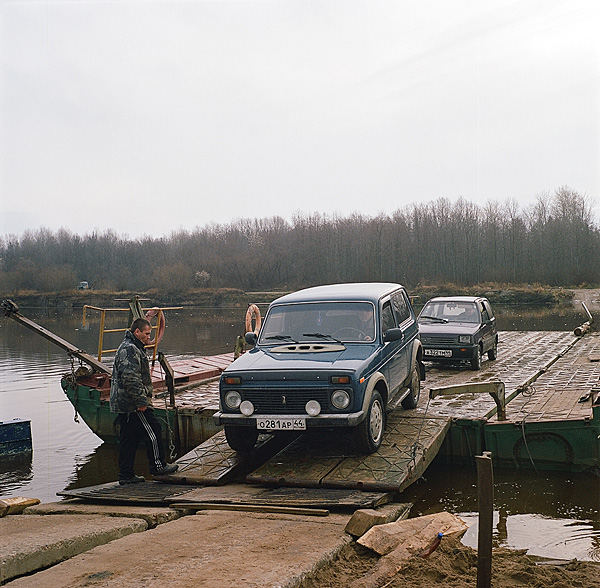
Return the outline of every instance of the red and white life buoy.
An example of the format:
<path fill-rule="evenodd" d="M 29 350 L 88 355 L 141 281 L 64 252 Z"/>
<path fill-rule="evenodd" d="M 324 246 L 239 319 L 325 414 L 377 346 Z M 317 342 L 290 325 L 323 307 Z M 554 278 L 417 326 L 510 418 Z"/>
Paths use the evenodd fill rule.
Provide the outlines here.
<path fill-rule="evenodd" d="M 156 334 L 155 339 L 150 342 L 150 345 L 158 345 L 163 338 L 166 325 L 166 321 L 164 313 L 159 308 L 155 307 L 148 310 L 145 314 L 145 318 L 149 321 L 153 318 L 158 316 L 158 322 L 156 328 Z"/>
<path fill-rule="evenodd" d="M 245 320 L 245 332 L 254 332 L 257 336 L 260 329 L 261 323 L 261 316 L 259 308 L 256 304 L 250 304 L 247 310 Z M 255 321 L 255 326 L 253 330 L 252 326 L 252 322 L 253 318 Z"/>

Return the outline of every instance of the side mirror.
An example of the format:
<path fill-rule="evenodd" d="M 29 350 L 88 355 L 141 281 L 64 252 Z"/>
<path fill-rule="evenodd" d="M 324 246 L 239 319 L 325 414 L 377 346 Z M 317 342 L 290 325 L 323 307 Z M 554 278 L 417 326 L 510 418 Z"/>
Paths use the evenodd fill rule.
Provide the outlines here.
<path fill-rule="evenodd" d="M 250 345 L 255 346 L 257 342 L 257 337 L 256 333 L 252 332 L 249 332 L 245 333 L 245 341 Z"/>
<path fill-rule="evenodd" d="M 384 334 L 383 338 L 384 342 L 398 341 L 403 340 L 404 334 L 401 328 L 392 328 L 387 330 Z"/>

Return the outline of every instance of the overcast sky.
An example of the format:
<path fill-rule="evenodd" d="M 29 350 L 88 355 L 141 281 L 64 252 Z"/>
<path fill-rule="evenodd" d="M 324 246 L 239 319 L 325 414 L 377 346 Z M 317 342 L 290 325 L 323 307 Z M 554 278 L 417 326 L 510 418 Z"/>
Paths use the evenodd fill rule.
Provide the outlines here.
<path fill-rule="evenodd" d="M 482 204 L 491 199 L 531 204 L 537 195 L 564 186 L 590 196 L 600 214 L 600 7 L 598 0 L 442 0 L 420 1 L 391 0 L 91 1 L 0 0 L 0 236 L 46 227 L 55 230 L 64 227 L 81 234 L 112 229 L 125 236 L 164 235 L 176 230 L 245 218 L 281 216 L 289 220 L 296 213 L 388 214 L 410 203 L 461 197 Z"/>

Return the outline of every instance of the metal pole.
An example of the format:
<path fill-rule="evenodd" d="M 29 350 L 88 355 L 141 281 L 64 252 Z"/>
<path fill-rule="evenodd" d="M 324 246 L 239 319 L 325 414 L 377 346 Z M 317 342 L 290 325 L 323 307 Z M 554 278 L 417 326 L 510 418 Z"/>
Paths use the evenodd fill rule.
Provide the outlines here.
<path fill-rule="evenodd" d="M 98 360 L 101 361 L 103 348 L 103 339 L 104 335 L 105 319 L 106 311 L 102 309 L 101 318 L 99 335 L 98 356 Z"/>
<path fill-rule="evenodd" d="M 492 552 L 493 505 L 494 491 L 493 472 L 492 465 L 491 452 L 486 451 L 480 456 L 475 456 L 477 465 L 478 481 L 478 503 L 479 513 L 478 536 L 478 555 L 477 578 L 477 588 L 491 588 Z"/>

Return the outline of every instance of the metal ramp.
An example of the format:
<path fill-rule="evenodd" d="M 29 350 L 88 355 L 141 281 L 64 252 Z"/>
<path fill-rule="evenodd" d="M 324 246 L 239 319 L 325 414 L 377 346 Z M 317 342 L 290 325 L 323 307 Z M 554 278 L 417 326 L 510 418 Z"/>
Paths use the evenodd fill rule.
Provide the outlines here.
<path fill-rule="evenodd" d="M 193 503 L 216 504 L 270 506 L 308 508 L 320 508 L 338 510 L 365 508 L 373 508 L 391 502 L 393 493 L 371 492 L 363 492 L 358 490 L 348 489 L 302 488 L 287 487 L 269 488 L 247 485 L 233 484 L 228 486 L 216 488 L 208 487 L 193 489 L 181 496 L 177 497 L 176 503 L 180 506 Z M 407 503 L 406 511 L 411 507 Z"/>
<path fill-rule="evenodd" d="M 298 436 L 281 437 L 268 434 L 260 435 L 257 445 L 253 452 L 248 454 L 241 454 L 230 448 L 226 440 L 224 431 L 220 431 L 203 443 L 177 460 L 179 469 L 176 473 L 166 476 L 156 476 L 157 479 L 170 483 L 214 486 L 225 484 L 236 478 L 241 478 L 269 459 Z"/>
<path fill-rule="evenodd" d="M 230 448 L 222 431 L 217 434 L 178 460 L 179 470 L 174 474 L 158 478 L 169 483 L 217 486 L 245 478 L 247 483 L 277 486 L 315 488 L 348 488 L 368 491 L 399 492 L 419 478 L 436 455 L 450 426 L 451 419 L 419 416 L 405 411 L 398 411 L 390 415 L 382 444 L 377 453 L 363 456 L 357 452 L 351 434 L 347 432 L 319 430 L 287 436 L 261 435 L 256 449 L 248 454 L 240 454 Z"/>
<path fill-rule="evenodd" d="M 121 486 L 117 481 L 105 484 L 83 488 L 65 490 L 57 492 L 57 496 L 85 499 L 93 501 L 114 503 L 121 502 L 150 505 L 164 505 L 179 499 L 183 495 L 190 491 L 189 487 L 179 485 L 156 482 L 146 482 Z"/>
<path fill-rule="evenodd" d="M 147 482 L 122 486 L 115 482 L 96 486 L 67 490 L 57 493 L 61 496 L 95 502 L 141 505 L 166 506 L 177 504 L 177 508 L 202 504 L 204 509 L 225 505 L 234 506 L 236 510 L 244 510 L 244 507 L 272 507 L 341 510 L 353 510 L 361 508 L 374 508 L 390 502 L 394 496 L 390 493 L 374 492 L 363 492 L 351 489 L 275 488 L 267 488 L 236 484 L 220 488 L 208 487 L 194 487 L 186 485 L 155 482 Z M 406 515 L 412 504 L 404 504 Z"/>
<path fill-rule="evenodd" d="M 437 453 L 450 426 L 451 420 L 447 418 L 422 418 L 399 412 L 390 416 L 382 444 L 378 452 L 370 455 L 357 454 L 351 437 L 347 434 L 342 435 L 338 432 L 314 435 L 306 434 L 299 438 L 256 470 L 246 476 L 246 482 L 286 486 L 333 488 L 352 488 L 368 491 L 400 492 L 420 477 Z"/>

